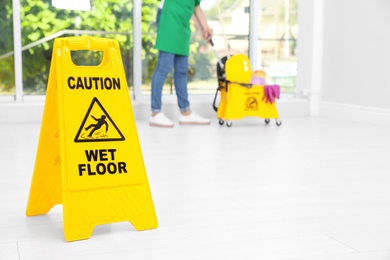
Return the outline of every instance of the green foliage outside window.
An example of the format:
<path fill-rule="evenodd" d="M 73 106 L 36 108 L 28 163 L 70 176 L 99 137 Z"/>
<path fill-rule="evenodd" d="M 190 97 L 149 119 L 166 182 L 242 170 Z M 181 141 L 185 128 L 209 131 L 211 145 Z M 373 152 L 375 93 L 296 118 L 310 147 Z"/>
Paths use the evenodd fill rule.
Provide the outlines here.
<path fill-rule="evenodd" d="M 51 5 L 51 0 L 21 0 L 21 16 L 22 46 L 29 44 L 63 30 L 82 30 L 97 31 L 93 36 L 114 38 L 120 43 L 122 56 L 125 69 L 128 74 L 132 67 L 132 51 L 133 45 L 132 26 L 132 0 L 91 0 L 92 9 L 88 12 L 58 9 Z M 47 79 L 49 74 L 53 40 L 29 49 L 23 52 L 23 82 L 25 94 L 44 94 L 46 90 Z M 0 31 L 9 37 L 0 37 L 0 55 L 3 55 L 13 50 L 12 13 L 12 1 L 7 0 L 0 3 Z M 143 0 L 143 7 L 142 29 L 143 37 L 142 41 L 144 45 L 151 45 L 156 35 L 150 34 L 154 30 L 152 25 L 159 0 Z M 0 92 L 10 92 L 14 88 L 13 73 L 13 56 L 0 60 Z M 143 58 L 149 58 L 149 48 L 144 48 L 143 54 Z M 131 85 L 131 77 L 128 75 L 128 83 Z M 74 36 L 65 34 L 60 37 Z M 113 34 L 101 34 L 102 31 Z"/>
<path fill-rule="evenodd" d="M 132 0 L 91 0 L 91 10 L 87 12 L 59 9 L 51 5 L 51 0 L 21 0 L 21 15 L 22 47 L 64 30 L 70 30 L 97 31 L 91 36 L 105 37 L 115 39 L 119 41 L 124 66 L 129 86 L 132 86 L 133 50 L 133 27 L 132 14 L 133 4 Z M 23 80 L 24 94 L 45 94 L 46 90 L 51 61 L 53 40 L 50 40 L 22 52 L 23 66 Z M 153 48 L 156 36 L 155 17 L 160 0 L 142 0 L 142 18 L 141 25 L 142 35 L 143 83 L 149 83 L 157 60 L 157 50 Z M 0 5 L 0 30 L 5 37 L 0 37 L 0 56 L 13 51 L 12 0 L 1 0 Z M 0 60 L 0 93 L 12 93 L 14 89 L 14 60 L 12 55 Z M 195 34 L 191 48 L 190 62 L 194 64 L 196 72 L 204 70 L 201 62 L 206 54 L 199 53 L 198 48 L 208 43 L 199 43 Z M 79 59 L 89 60 L 87 56 L 95 56 L 99 53 L 77 54 Z M 196 76 L 190 75 L 190 77 L 205 77 L 204 74 L 196 73 Z M 59 37 L 76 36 L 72 34 L 64 34 Z M 210 76 L 210 72 L 206 71 L 206 75 Z"/>

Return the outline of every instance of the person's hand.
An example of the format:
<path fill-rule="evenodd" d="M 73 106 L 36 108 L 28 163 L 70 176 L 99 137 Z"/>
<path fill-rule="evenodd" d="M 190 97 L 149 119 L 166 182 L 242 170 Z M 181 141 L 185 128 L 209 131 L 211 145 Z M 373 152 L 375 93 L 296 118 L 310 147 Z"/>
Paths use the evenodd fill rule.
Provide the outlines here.
<path fill-rule="evenodd" d="M 213 30 L 208 27 L 207 28 L 203 30 L 203 37 L 208 41 L 210 41 L 212 38 L 213 34 Z"/>

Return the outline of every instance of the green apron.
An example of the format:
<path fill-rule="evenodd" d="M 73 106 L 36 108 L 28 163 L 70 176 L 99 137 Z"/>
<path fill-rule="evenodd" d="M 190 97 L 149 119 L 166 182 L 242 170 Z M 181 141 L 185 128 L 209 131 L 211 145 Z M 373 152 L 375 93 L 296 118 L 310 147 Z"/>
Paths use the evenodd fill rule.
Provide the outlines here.
<path fill-rule="evenodd" d="M 180 55 L 188 56 L 189 52 L 189 48 L 191 35 L 190 24 L 190 20 L 194 12 L 194 8 L 199 5 L 201 0 L 165 0 L 162 10 L 158 30 L 157 38 L 155 47 L 159 50 L 175 54 Z"/>

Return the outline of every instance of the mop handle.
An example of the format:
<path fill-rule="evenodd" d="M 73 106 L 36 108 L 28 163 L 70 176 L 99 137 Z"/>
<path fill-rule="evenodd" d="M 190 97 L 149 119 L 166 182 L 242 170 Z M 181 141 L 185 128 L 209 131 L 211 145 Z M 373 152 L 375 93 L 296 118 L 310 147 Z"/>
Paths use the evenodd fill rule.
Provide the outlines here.
<path fill-rule="evenodd" d="M 224 70 L 224 65 L 221 60 L 218 54 L 212 39 L 210 39 L 209 42 L 213 48 L 213 50 L 218 60 L 218 62 L 220 66 L 221 69 Z"/>

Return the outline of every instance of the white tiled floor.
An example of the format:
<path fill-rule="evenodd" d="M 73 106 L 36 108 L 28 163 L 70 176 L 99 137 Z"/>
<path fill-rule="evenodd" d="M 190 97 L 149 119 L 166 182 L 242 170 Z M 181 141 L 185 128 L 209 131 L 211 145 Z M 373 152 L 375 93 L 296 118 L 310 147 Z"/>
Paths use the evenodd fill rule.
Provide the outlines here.
<path fill-rule="evenodd" d="M 184 259 L 339 260 L 390 260 L 390 128 L 330 119 L 329 118 L 285 118 L 280 128 L 274 124 L 266 125 L 259 119 L 245 119 L 234 122 L 232 128 L 220 127 L 215 119 L 210 126 L 176 126 L 172 129 L 151 128 L 146 121 L 137 121 L 138 133 L 159 223 L 159 227 L 155 230 L 137 231 L 128 222 L 96 227 L 90 239 L 68 243 L 63 238 L 62 205 L 56 206 L 45 216 L 25 217 L 25 213 L 41 122 L 0 122 L 0 260 L 87 259 Z"/>

